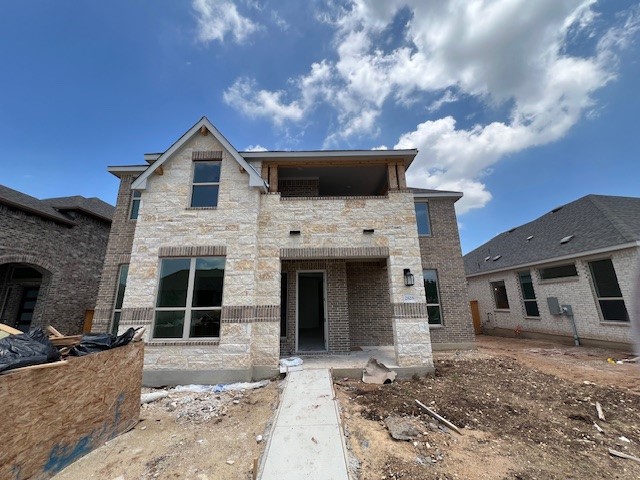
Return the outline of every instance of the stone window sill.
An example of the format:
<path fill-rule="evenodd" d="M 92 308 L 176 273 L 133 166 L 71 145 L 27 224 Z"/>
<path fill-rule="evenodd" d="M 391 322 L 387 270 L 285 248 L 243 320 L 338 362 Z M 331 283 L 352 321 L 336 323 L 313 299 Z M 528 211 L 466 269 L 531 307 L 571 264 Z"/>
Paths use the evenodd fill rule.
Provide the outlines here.
<path fill-rule="evenodd" d="M 525 320 L 536 321 L 541 321 L 541 317 L 525 316 L 524 318 Z"/>
<path fill-rule="evenodd" d="M 511 309 L 494 309 L 494 312 L 497 313 L 511 313 L 510 310 Z"/>
<path fill-rule="evenodd" d="M 196 211 L 201 210 L 217 210 L 217 206 L 213 206 L 209 207 L 186 207 L 186 210 L 194 210 Z"/>
<path fill-rule="evenodd" d="M 607 326 L 621 327 L 625 327 L 629 328 L 631 326 L 631 322 L 613 321 L 600 320 L 600 325 Z"/>
<path fill-rule="evenodd" d="M 193 340 L 169 339 L 163 340 L 159 339 L 152 339 L 145 344 L 150 347 L 171 346 L 218 346 L 221 340 L 217 339 Z"/>
<path fill-rule="evenodd" d="M 440 324 L 429 324 L 429 328 L 432 329 L 443 329 L 444 327 L 444 325 Z"/>
<path fill-rule="evenodd" d="M 579 276 L 574 276 L 576 277 L 562 277 L 551 279 L 541 279 L 539 282 L 540 285 L 553 284 L 560 283 L 564 283 L 579 282 L 580 278 Z"/>

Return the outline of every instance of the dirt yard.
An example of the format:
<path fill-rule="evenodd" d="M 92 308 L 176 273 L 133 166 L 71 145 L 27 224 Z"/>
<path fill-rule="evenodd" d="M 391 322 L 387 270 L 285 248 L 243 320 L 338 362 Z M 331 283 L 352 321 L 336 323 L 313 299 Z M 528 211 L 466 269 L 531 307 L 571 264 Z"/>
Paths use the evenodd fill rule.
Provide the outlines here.
<path fill-rule="evenodd" d="M 132 430 L 110 441 L 73 464 L 55 476 L 55 480 L 69 480 L 88 479 L 115 480 L 183 479 L 190 480 L 252 479 L 253 459 L 259 458 L 264 449 L 268 427 L 278 403 L 278 382 L 271 382 L 268 386 L 243 392 L 207 393 L 171 392 L 170 396 L 142 406 L 140 423 Z M 265 438 L 259 442 L 255 439 L 259 434 Z"/>
<path fill-rule="evenodd" d="M 568 347 L 528 340 L 479 337 L 479 351 L 441 354 L 436 358 L 436 377 L 397 382 L 390 385 L 375 386 L 356 381 L 338 381 L 336 388 L 341 405 L 351 454 L 354 478 L 363 479 L 605 479 L 640 479 L 640 465 L 631 460 L 611 457 L 608 448 L 640 457 L 640 364 L 609 364 L 608 357 L 615 360 L 632 356 L 600 349 Z M 385 423 L 391 415 L 407 420 L 414 427 L 410 441 L 392 440 Z M 443 429 L 415 403 L 416 398 L 461 428 L 462 435 Z M 602 406 L 606 421 L 597 419 L 595 401 Z M 604 431 L 600 434 L 594 422 Z"/>

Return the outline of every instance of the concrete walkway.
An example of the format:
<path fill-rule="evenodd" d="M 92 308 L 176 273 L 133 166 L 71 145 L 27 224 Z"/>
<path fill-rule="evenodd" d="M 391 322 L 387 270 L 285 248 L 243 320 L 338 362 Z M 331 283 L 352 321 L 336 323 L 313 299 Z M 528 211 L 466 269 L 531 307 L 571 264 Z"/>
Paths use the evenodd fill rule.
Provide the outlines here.
<path fill-rule="evenodd" d="M 312 369 L 288 373 L 281 402 L 265 453 L 266 459 L 263 464 L 261 480 L 348 480 L 346 453 L 337 404 L 334 395 L 329 369 Z"/>

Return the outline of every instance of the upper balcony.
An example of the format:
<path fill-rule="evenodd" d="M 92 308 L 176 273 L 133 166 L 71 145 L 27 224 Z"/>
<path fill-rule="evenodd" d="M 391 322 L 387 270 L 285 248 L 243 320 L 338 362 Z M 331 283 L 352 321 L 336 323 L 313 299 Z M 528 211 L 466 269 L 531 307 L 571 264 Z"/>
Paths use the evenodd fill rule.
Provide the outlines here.
<path fill-rule="evenodd" d="M 281 200 L 300 199 L 310 200 L 317 199 L 341 199 L 353 197 L 386 197 L 390 191 L 406 189 L 405 172 L 416 154 L 417 150 L 394 150 L 366 151 L 350 150 L 348 151 L 308 151 L 286 152 L 242 152 L 243 156 L 255 165 L 260 161 L 262 177 L 268 181 L 270 193 L 280 193 Z"/>

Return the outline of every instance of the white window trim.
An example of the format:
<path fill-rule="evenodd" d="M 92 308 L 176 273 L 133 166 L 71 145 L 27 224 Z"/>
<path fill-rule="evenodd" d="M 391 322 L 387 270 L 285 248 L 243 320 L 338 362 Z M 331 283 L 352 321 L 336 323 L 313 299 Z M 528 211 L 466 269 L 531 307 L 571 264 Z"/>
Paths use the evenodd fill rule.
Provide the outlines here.
<path fill-rule="evenodd" d="M 192 165 L 191 186 L 189 196 L 189 200 L 188 209 L 217 209 L 220 195 L 220 188 L 222 172 L 222 160 L 193 160 Z M 192 206 L 194 187 L 196 186 L 218 186 L 218 194 L 216 200 L 216 205 L 200 206 Z M 203 164 L 206 163 L 218 163 L 220 166 L 220 178 L 218 182 L 195 182 L 195 172 L 196 164 Z"/>
<path fill-rule="evenodd" d="M 173 341 L 177 340 L 198 341 L 217 340 L 221 337 L 190 337 L 189 335 L 191 324 L 191 315 L 192 311 L 221 311 L 223 306 L 215 307 L 192 307 L 193 295 L 193 290 L 195 279 L 195 273 L 196 271 L 195 264 L 198 258 L 220 258 L 222 257 L 208 256 L 206 257 L 171 257 L 161 258 L 159 271 L 159 275 L 161 274 L 161 268 L 162 260 L 169 259 L 190 259 L 186 303 L 186 307 L 155 307 L 154 312 L 154 318 L 152 332 L 151 332 L 153 340 L 160 341 Z M 164 311 L 174 312 L 179 311 L 184 311 L 183 333 L 181 337 L 155 337 L 155 331 L 156 317 L 155 312 L 161 312 Z M 160 285 L 161 277 L 159 276 L 158 287 L 156 293 L 156 303 Z M 224 278 L 223 280 L 223 293 L 224 291 Z M 225 260 L 225 270 L 226 268 L 226 258 Z"/>

